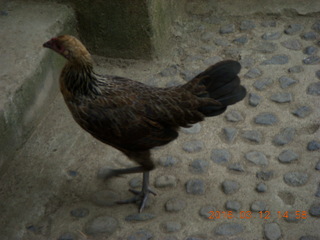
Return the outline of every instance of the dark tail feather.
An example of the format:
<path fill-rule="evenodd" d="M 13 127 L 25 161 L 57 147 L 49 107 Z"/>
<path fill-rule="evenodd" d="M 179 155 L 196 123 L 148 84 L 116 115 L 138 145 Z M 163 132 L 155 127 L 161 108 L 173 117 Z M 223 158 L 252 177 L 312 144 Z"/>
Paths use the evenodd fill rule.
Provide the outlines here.
<path fill-rule="evenodd" d="M 201 79 L 200 84 L 206 85 L 206 90 L 209 94 L 205 96 L 201 94 L 201 97 L 209 97 L 214 99 L 221 103 L 221 105 L 217 105 L 203 106 L 198 110 L 207 116 L 214 116 L 218 115 L 222 113 L 226 110 L 227 106 L 234 104 L 242 100 L 246 95 L 246 89 L 240 85 L 240 80 L 237 75 L 241 69 L 241 65 L 237 61 L 227 60 L 218 63 L 210 67 L 206 70 L 195 77 L 195 79 Z"/>

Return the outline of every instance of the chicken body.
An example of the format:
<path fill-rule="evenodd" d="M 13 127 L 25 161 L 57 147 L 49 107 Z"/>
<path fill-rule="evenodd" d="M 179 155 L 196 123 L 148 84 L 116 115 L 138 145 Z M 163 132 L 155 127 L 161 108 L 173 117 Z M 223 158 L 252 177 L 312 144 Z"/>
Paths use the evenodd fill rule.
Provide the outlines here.
<path fill-rule="evenodd" d="M 177 138 L 179 127 L 187 127 L 202 120 L 206 117 L 218 115 L 225 111 L 226 107 L 243 99 L 246 94 L 245 88 L 240 85 L 240 80 L 237 75 L 241 68 L 239 63 L 235 61 L 224 61 L 212 66 L 189 82 L 183 85 L 167 88 L 158 88 L 150 86 L 125 78 L 108 75 L 104 76 L 94 73 L 93 64 L 90 54 L 79 40 L 71 36 L 66 35 L 51 39 L 43 45 L 52 49 L 65 57 L 68 61 L 62 71 L 60 78 L 60 89 L 66 103 L 76 122 L 84 129 L 97 139 L 120 150 L 132 160 L 140 165 L 132 168 L 111 170 L 104 177 L 109 177 L 121 174 L 143 172 L 143 187 L 141 192 L 131 191 L 137 195 L 124 203 L 140 201 L 140 211 L 142 210 L 150 190 L 148 186 L 149 171 L 155 168 L 150 156 L 150 149 L 159 146 L 164 145 Z"/>

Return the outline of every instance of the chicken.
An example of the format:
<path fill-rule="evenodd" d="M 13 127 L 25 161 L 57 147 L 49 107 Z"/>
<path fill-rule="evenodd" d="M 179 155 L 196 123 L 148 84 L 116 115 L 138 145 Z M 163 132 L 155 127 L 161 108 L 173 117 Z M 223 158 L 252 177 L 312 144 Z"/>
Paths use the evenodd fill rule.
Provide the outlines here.
<path fill-rule="evenodd" d="M 185 84 L 178 86 L 166 88 L 159 88 L 146 85 L 142 83 L 121 77 L 108 75 L 98 75 L 93 68 L 93 61 L 90 54 L 85 47 L 76 37 L 64 35 L 52 39 L 42 45 L 46 48 L 50 48 L 68 60 L 61 73 L 60 80 L 60 89 L 65 101 L 75 121 L 85 130 L 98 140 L 119 150 L 132 160 L 136 162 L 139 166 L 123 169 L 110 169 L 104 177 L 107 178 L 123 174 L 143 172 L 143 185 L 141 191 L 129 190 L 136 195 L 128 200 L 118 202 L 121 203 L 130 203 L 135 202 L 140 204 L 140 213 L 144 207 L 149 194 L 154 192 L 149 189 L 149 173 L 155 166 L 151 158 L 150 150 L 155 147 L 165 145 L 177 138 L 179 127 L 189 127 L 193 124 L 203 120 L 207 117 L 216 116 L 224 112 L 228 106 L 240 101 L 246 96 L 246 89 L 240 85 L 240 80 L 237 75 L 240 71 L 241 67 L 238 62 L 230 60 L 220 62 L 210 67 Z"/>

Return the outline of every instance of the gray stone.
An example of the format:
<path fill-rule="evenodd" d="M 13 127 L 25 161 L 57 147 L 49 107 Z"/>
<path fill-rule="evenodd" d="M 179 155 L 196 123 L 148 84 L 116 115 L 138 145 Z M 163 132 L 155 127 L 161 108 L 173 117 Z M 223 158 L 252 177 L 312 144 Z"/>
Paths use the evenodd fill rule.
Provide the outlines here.
<path fill-rule="evenodd" d="M 198 140 L 190 140 L 192 141 L 185 142 L 183 145 L 183 150 L 189 153 L 199 152 L 203 149 L 204 145 L 202 141 Z"/>
<path fill-rule="evenodd" d="M 309 210 L 310 215 L 314 217 L 320 218 L 320 203 L 314 203 L 316 204 L 312 204 Z"/>
<path fill-rule="evenodd" d="M 274 171 L 270 170 L 269 171 L 265 170 L 264 170 L 257 172 L 256 175 L 257 178 L 264 181 L 267 181 L 273 178 L 274 174 Z"/>
<path fill-rule="evenodd" d="M 229 127 L 225 127 L 227 128 L 223 128 L 223 132 L 226 140 L 228 143 L 233 143 L 234 139 L 235 139 L 238 132 L 239 131 L 235 128 Z"/>
<path fill-rule="evenodd" d="M 249 105 L 255 107 L 259 105 L 261 101 L 261 97 L 258 95 L 254 93 L 250 93 L 249 96 Z"/>
<path fill-rule="evenodd" d="M 255 123 L 261 125 L 273 125 L 277 123 L 278 122 L 278 118 L 272 113 L 261 113 L 255 117 L 254 120 Z"/>
<path fill-rule="evenodd" d="M 216 235 L 225 236 L 233 236 L 243 232 L 245 229 L 245 228 L 242 224 L 234 223 L 221 223 L 223 224 L 219 224 L 216 228 L 215 226 L 214 232 Z"/>
<path fill-rule="evenodd" d="M 292 35 L 302 30 L 303 28 L 304 27 L 300 24 L 291 24 L 283 31 L 287 34 Z"/>
<path fill-rule="evenodd" d="M 227 162 L 231 159 L 231 155 L 229 151 L 225 149 L 213 149 L 211 153 L 211 160 L 216 163 L 218 164 L 222 164 Z"/>
<path fill-rule="evenodd" d="M 258 131 L 254 130 L 248 130 L 243 132 L 242 137 L 250 141 L 250 142 L 257 143 L 258 143 L 258 144 L 262 142 L 262 133 Z"/>
<path fill-rule="evenodd" d="M 252 203 L 250 207 L 251 211 L 256 212 L 262 211 L 266 211 L 267 210 L 267 206 L 266 202 L 262 201 L 256 201 Z"/>
<path fill-rule="evenodd" d="M 263 41 L 264 42 L 260 42 L 255 46 L 255 50 L 258 52 L 263 53 L 272 53 L 276 51 L 277 49 L 278 48 L 276 43 L 271 42 L 267 42 Z"/>
<path fill-rule="evenodd" d="M 276 56 L 272 56 L 271 59 L 267 60 L 262 62 L 261 65 L 283 65 L 288 63 L 289 61 L 289 59 L 287 55 L 274 55 Z"/>
<path fill-rule="evenodd" d="M 233 24 L 229 24 L 227 25 L 221 26 L 220 30 L 220 34 L 226 34 L 233 33 L 235 30 L 235 25 Z"/>
<path fill-rule="evenodd" d="M 251 30 L 255 28 L 256 27 L 254 21 L 250 20 L 245 20 L 241 22 L 240 25 L 240 30 L 242 31 Z"/>
<path fill-rule="evenodd" d="M 232 200 L 228 200 L 225 205 L 225 208 L 228 210 L 234 211 L 238 212 L 241 208 L 241 203 L 238 201 Z"/>
<path fill-rule="evenodd" d="M 292 101 L 292 94 L 290 93 L 285 92 L 281 93 L 276 93 L 271 95 L 270 99 L 275 102 L 278 103 L 287 103 Z"/>
<path fill-rule="evenodd" d="M 87 224 L 85 228 L 85 233 L 89 235 L 95 235 L 102 234 L 106 237 L 110 236 L 113 232 L 115 232 L 119 224 L 117 220 L 115 218 L 108 216 L 101 216 L 94 219 Z"/>
<path fill-rule="evenodd" d="M 206 161 L 201 159 L 197 159 L 195 160 L 191 163 L 190 168 L 189 168 L 192 173 L 203 173 L 208 171 L 208 169 L 209 163 Z"/>
<path fill-rule="evenodd" d="M 304 70 L 302 66 L 296 65 L 298 66 L 294 66 L 288 69 L 288 72 L 293 73 L 299 73 L 303 71 Z"/>
<path fill-rule="evenodd" d="M 239 111 L 231 110 L 233 111 L 228 112 L 226 115 L 226 119 L 231 122 L 238 122 L 243 120 L 244 119 L 242 115 Z"/>
<path fill-rule="evenodd" d="M 263 193 L 267 191 L 267 185 L 264 183 L 259 183 L 258 185 L 257 183 L 256 190 L 258 192 Z"/>
<path fill-rule="evenodd" d="M 282 163 L 290 163 L 298 159 L 298 153 L 297 155 L 294 151 L 290 150 L 286 150 L 282 152 L 281 152 L 279 156 L 278 155 L 278 160 Z"/>
<path fill-rule="evenodd" d="M 282 42 L 281 43 L 282 46 L 288 49 L 293 50 L 300 50 L 302 49 L 302 45 L 299 40 L 293 39 L 294 40 L 289 40 Z"/>
<path fill-rule="evenodd" d="M 291 78 L 286 76 L 283 76 L 279 78 L 279 80 L 281 88 L 285 89 L 294 84 L 298 82 L 297 81 Z"/>
<path fill-rule="evenodd" d="M 118 195 L 114 192 L 109 190 L 102 190 L 93 194 L 92 199 L 93 203 L 99 206 L 111 206 L 115 205 L 116 200 L 118 199 Z"/>
<path fill-rule="evenodd" d="M 294 128 L 287 127 L 287 128 L 282 129 L 279 134 L 276 135 L 273 140 L 273 143 L 278 146 L 282 146 L 287 144 L 291 142 L 293 139 L 295 135 L 295 131 L 296 132 Z"/>
<path fill-rule="evenodd" d="M 311 46 L 309 46 L 305 48 L 303 52 L 308 55 L 313 55 L 317 53 L 318 52 L 318 48 Z"/>
<path fill-rule="evenodd" d="M 291 223 L 297 223 L 301 221 L 301 218 L 297 218 L 296 211 L 288 211 L 287 216 L 288 217 L 284 216 L 283 216 L 286 213 L 284 212 L 281 213 L 283 214 L 282 216 L 284 217 L 281 218 L 284 219 L 286 222 Z"/>
<path fill-rule="evenodd" d="M 182 126 L 181 130 L 183 133 L 190 134 L 195 134 L 200 132 L 201 128 L 201 127 L 200 123 L 195 123 L 197 124 L 193 124 L 191 127 L 187 128 L 183 128 Z"/>
<path fill-rule="evenodd" d="M 281 32 L 268 32 L 264 34 L 263 33 L 262 38 L 264 40 L 275 40 L 280 39 L 282 35 Z"/>
<path fill-rule="evenodd" d="M 289 205 L 294 205 L 296 197 L 290 192 L 282 191 L 278 193 L 278 195 L 283 202 L 284 204 Z"/>
<path fill-rule="evenodd" d="M 318 79 L 320 79 L 320 70 L 318 70 L 318 72 L 317 70 L 315 74 Z"/>
<path fill-rule="evenodd" d="M 316 165 L 315 168 L 316 170 L 320 171 L 320 160 L 319 160 Z"/>
<path fill-rule="evenodd" d="M 218 46 L 226 47 L 231 45 L 231 43 L 227 40 L 223 38 L 215 38 L 214 41 L 214 43 Z"/>
<path fill-rule="evenodd" d="M 266 27 L 276 27 L 277 25 L 276 21 L 272 20 L 266 20 L 268 21 L 263 21 L 261 24 L 261 26 Z"/>
<path fill-rule="evenodd" d="M 251 79 L 256 78 L 262 75 L 262 72 L 257 68 L 253 68 L 249 70 L 244 76 L 245 78 L 249 78 Z"/>
<path fill-rule="evenodd" d="M 273 84 L 273 80 L 270 78 L 264 78 L 262 79 L 256 80 L 253 85 L 256 89 L 261 91 L 264 90 Z"/>
<path fill-rule="evenodd" d="M 201 40 L 204 42 L 208 42 L 214 38 L 215 37 L 215 33 L 211 32 L 206 32 L 201 35 Z"/>
<path fill-rule="evenodd" d="M 246 36 L 242 36 L 240 37 L 239 37 L 233 40 L 234 43 L 243 44 L 247 43 L 248 41 L 248 37 Z"/>
<path fill-rule="evenodd" d="M 241 66 L 244 68 L 248 68 L 252 67 L 255 63 L 255 59 L 254 59 L 251 57 L 245 57 L 241 59 L 240 62 Z"/>
<path fill-rule="evenodd" d="M 165 204 L 165 207 L 166 211 L 171 212 L 178 212 L 184 209 L 185 209 L 186 205 L 186 201 L 184 199 L 178 198 L 171 198 L 173 199 L 169 199 Z"/>
<path fill-rule="evenodd" d="M 312 83 L 308 86 L 307 90 L 307 94 L 314 96 L 320 96 L 320 82 L 315 82 L 317 83 Z"/>
<path fill-rule="evenodd" d="M 86 217 L 89 213 L 89 209 L 85 208 L 77 208 L 72 210 L 71 210 L 70 214 L 72 214 L 70 215 L 74 217 L 81 218 Z"/>
<path fill-rule="evenodd" d="M 264 235 L 267 240 L 276 240 L 280 239 L 282 234 L 281 235 L 281 230 L 278 224 L 276 223 L 266 223 L 264 226 Z"/>
<path fill-rule="evenodd" d="M 284 182 L 290 186 L 299 187 L 297 186 L 302 186 L 306 184 L 309 178 L 308 174 L 303 172 L 289 172 L 284 175 Z"/>
<path fill-rule="evenodd" d="M 130 178 L 129 185 L 131 188 L 141 188 L 142 186 L 142 181 L 141 177 L 133 177 L 131 180 Z"/>
<path fill-rule="evenodd" d="M 244 168 L 242 164 L 240 163 L 232 163 L 234 164 L 230 164 L 228 167 L 229 170 L 231 170 L 239 172 L 244 172 Z"/>
<path fill-rule="evenodd" d="M 317 20 L 312 26 L 312 30 L 314 30 L 318 32 L 320 32 L 320 20 Z"/>
<path fill-rule="evenodd" d="M 163 228 L 165 232 L 169 233 L 178 232 L 182 227 L 181 223 L 173 221 L 166 221 L 168 222 L 164 222 L 162 225 Z"/>
<path fill-rule="evenodd" d="M 193 180 L 188 180 L 186 184 L 186 191 L 188 194 L 197 195 L 204 195 L 205 193 L 205 184 L 203 180 L 199 179 L 191 179 Z"/>
<path fill-rule="evenodd" d="M 310 107 L 306 106 L 303 106 L 299 107 L 291 113 L 294 115 L 300 118 L 304 118 L 310 115 L 312 111 Z"/>
<path fill-rule="evenodd" d="M 303 63 L 307 65 L 314 65 L 320 63 L 320 57 L 318 56 L 313 55 L 308 57 L 304 59 L 303 58 Z"/>
<path fill-rule="evenodd" d="M 302 33 L 302 37 L 301 35 L 302 39 L 307 40 L 316 40 L 318 38 L 319 34 L 315 32 L 311 31 L 309 32 L 307 32 L 303 34 Z"/>
<path fill-rule="evenodd" d="M 139 229 L 139 230 L 135 232 L 127 237 L 127 240 L 149 240 L 153 238 L 153 234 L 150 231 L 142 229 Z"/>
<path fill-rule="evenodd" d="M 222 189 L 224 193 L 228 195 L 236 193 L 239 189 L 240 188 L 240 184 L 238 182 L 231 180 L 226 180 L 222 182 Z"/>
<path fill-rule="evenodd" d="M 176 187 L 177 183 L 176 177 L 171 175 L 164 175 L 157 177 L 155 181 L 155 187 L 159 188 L 172 187 Z"/>
<path fill-rule="evenodd" d="M 253 151 L 249 152 L 245 154 L 245 158 L 249 161 L 257 165 L 264 165 L 262 166 L 268 165 L 268 160 L 264 153 L 256 151 Z"/>
<path fill-rule="evenodd" d="M 178 159 L 172 156 L 167 156 L 165 157 L 160 157 L 159 161 L 158 162 L 161 166 L 166 167 L 170 167 L 175 165 L 178 161 Z"/>
<path fill-rule="evenodd" d="M 156 215 L 149 213 L 144 212 L 140 213 L 137 213 L 131 214 L 125 217 L 125 220 L 129 222 L 136 222 L 147 221 L 152 219 L 156 217 Z"/>
<path fill-rule="evenodd" d="M 64 233 L 57 239 L 60 240 L 77 240 L 77 238 L 75 234 L 71 233 Z"/>
<path fill-rule="evenodd" d="M 212 214 L 211 215 L 210 211 L 216 211 L 216 210 L 215 206 L 211 205 L 206 205 L 202 207 L 201 208 L 199 211 L 199 215 L 205 219 L 209 220 L 209 218 Z"/>
<path fill-rule="evenodd" d="M 310 151 L 315 151 L 320 149 L 320 142 L 316 141 L 317 140 L 313 140 L 309 142 L 307 146 L 307 150 Z"/>

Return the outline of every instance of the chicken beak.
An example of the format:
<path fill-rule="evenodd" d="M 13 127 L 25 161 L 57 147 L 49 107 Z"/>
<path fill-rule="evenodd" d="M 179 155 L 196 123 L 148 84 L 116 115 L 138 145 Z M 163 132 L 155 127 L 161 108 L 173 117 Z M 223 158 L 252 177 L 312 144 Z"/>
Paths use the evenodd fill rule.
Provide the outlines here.
<path fill-rule="evenodd" d="M 50 40 L 46 42 L 43 44 L 43 47 L 50 48 L 52 49 L 53 46 L 52 41 L 53 40 Z"/>

